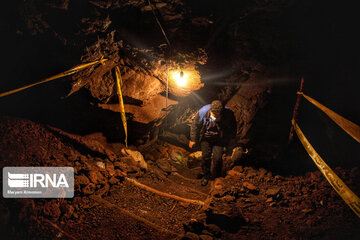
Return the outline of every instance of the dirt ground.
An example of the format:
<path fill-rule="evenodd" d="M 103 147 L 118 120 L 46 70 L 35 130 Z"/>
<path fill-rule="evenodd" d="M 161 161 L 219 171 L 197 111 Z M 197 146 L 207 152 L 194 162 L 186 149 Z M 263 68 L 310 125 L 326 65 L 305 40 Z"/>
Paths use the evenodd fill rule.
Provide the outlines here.
<path fill-rule="evenodd" d="M 319 171 L 309 172 L 301 176 L 286 176 L 276 175 L 264 168 L 257 169 L 249 164 L 245 165 L 239 164 L 205 187 L 201 186 L 199 176 L 201 172 L 200 163 L 185 150 L 167 143 L 155 143 L 150 146 L 129 147 L 142 153 L 147 165 L 143 167 L 123 151 L 124 147 L 121 143 L 108 143 L 100 133 L 87 136 L 77 136 L 54 128 L 18 118 L 2 117 L 0 121 L 0 166 L 72 166 L 75 171 L 75 197 L 71 199 L 1 199 L 0 210 L 2 236 L 8 239 L 196 239 L 358 239 L 360 232 L 360 220 L 336 193 Z M 333 169 L 355 194 L 360 194 L 360 170 L 356 167 L 351 169 L 335 168 Z"/>

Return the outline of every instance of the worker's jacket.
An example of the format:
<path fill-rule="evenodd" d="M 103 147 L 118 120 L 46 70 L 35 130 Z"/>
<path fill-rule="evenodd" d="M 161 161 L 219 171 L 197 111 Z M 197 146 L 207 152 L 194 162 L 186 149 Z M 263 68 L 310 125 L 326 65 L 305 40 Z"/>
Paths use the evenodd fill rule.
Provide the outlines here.
<path fill-rule="evenodd" d="M 190 133 L 190 140 L 194 142 L 200 143 L 204 139 L 204 135 L 207 126 L 210 122 L 210 104 L 204 106 L 196 113 L 195 117 L 192 122 Z M 231 138 L 235 138 L 237 129 L 236 128 L 236 121 L 233 113 L 229 108 L 225 108 L 222 114 L 222 116 L 219 122 L 220 132 L 220 144 L 226 146 Z"/>

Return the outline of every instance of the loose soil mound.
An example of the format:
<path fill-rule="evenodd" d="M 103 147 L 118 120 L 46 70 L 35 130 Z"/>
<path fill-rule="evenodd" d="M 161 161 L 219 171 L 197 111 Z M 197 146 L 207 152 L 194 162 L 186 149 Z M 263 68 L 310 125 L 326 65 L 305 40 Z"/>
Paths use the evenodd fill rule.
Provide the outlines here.
<path fill-rule="evenodd" d="M 225 178 L 218 178 L 205 187 L 201 186 L 200 181 L 197 176 L 201 171 L 197 163 L 190 168 L 185 166 L 186 161 L 175 162 L 170 152 L 181 153 L 185 160 L 190 154 L 170 144 L 153 144 L 152 151 L 142 152 L 148 165 L 147 170 L 142 169 L 131 157 L 123 155 L 123 144 L 109 144 L 99 133 L 91 136 L 78 136 L 22 119 L 3 117 L 0 121 L 0 166 L 73 166 L 75 171 L 75 197 L 71 199 L 2 199 L 0 206 L 2 235 L 9 239 L 198 239 L 356 239 L 360 233 L 360 221 L 330 186 L 320 172 L 310 172 L 303 176 L 295 176 L 285 177 L 273 174 L 265 169 L 258 169 L 248 166 L 236 166 L 225 174 Z M 360 194 L 360 168 L 347 169 L 335 168 L 334 170 L 355 193 Z M 132 147 L 133 151 L 143 149 Z"/>

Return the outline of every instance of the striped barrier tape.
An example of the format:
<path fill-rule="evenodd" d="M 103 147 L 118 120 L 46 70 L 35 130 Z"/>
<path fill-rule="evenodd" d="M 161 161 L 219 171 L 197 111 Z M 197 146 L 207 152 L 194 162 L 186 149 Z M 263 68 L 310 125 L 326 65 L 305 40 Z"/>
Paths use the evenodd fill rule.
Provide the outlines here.
<path fill-rule="evenodd" d="M 29 85 L 23 86 L 23 87 L 8 91 L 0 94 L 0 98 L 4 97 L 29 88 L 37 85 L 51 81 L 65 76 L 71 75 L 83 69 L 99 63 L 104 64 L 105 61 L 107 61 L 107 59 L 104 59 L 102 56 L 99 60 L 84 64 L 77 66 L 59 74 L 53 76 L 40 81 Z"/>
<path fill-rule="evenodd" d="M 125 135 L 125 143 L 127 149 L 127 136 L 128 138 L 127 130 L 127 123 L 126 118 L 124 104 L 121 89 L 122 84 L 122 80 L 120 70 L 118 66 L 116 66 L 115 69 L 115 73 L 117 85 L 118 92 L 117 90 L 119 101 L 120 111 L 121 117 L 123 124 Z"/>
<path fill-rule="evenodd" d="M 292 124 L 301 142 L 311 158 L 330 184 L 341 197 L 349 207 L 353 210 L 356 215 L 360 218 L 360 201 L 359 197 L 352 192 L 347 186 L 333 171 L 324 161 L 319 155 L 304 135 L 297 123 L 292 119 Z"/>
<path fill-rule="evenodd" d="M 321 110 L 327 115 L 338 125 L 346 132 L 351 136 L 357 141 L 360 143 L 360 127 L 354 123 L 346 119 L 328 108 L 318 102 L 312 98 L 308 96 L 302 92 L 297 92 L 297 94 L 304 96 L 308 101 L 317 107 Z"/>

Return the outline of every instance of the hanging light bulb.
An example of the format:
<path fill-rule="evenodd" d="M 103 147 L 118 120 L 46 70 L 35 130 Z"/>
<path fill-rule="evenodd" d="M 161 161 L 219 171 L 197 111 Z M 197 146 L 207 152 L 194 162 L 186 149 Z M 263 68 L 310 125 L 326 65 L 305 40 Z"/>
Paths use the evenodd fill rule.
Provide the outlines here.
<path fill-rule="evenodd" d="M 177 85 L 181 87 L 184 87 L 187 83 L 187 76 L 182 70 L 179 72 L 174 72 L 173 74 L 173 78 L 176 82 Z"/>

